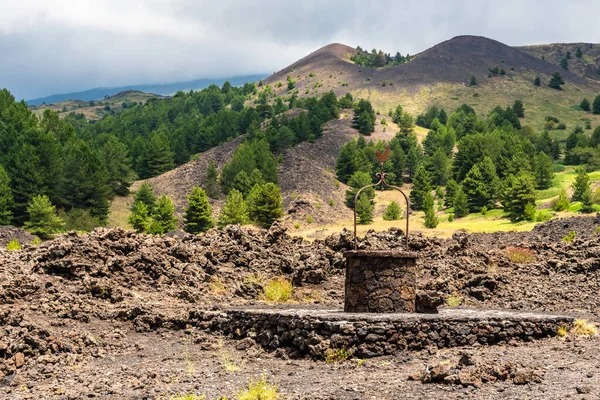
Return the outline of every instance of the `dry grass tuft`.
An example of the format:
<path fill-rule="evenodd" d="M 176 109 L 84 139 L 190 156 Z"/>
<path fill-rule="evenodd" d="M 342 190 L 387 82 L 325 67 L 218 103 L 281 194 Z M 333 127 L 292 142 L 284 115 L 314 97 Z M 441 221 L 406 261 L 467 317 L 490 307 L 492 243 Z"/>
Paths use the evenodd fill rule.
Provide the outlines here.
<path fill-rule="evenodd" d="M 267 301 L 271 302 L 284 303 L 290 300 L 293 292 L 293 288 L 292 283 L 283 277 L 280 277 L 269 280 L 263 287 L 263 291 L 262 298 Z"/>
<path fill-rule="evenodd" d="M 262 376 L 262 377 L 255 380 L 250 380 L 247 389 L 243 390 L 236 395 L 236 400 L 276 400 L 280 399 L 280 397 L 277 390 L 277 386 L 268 382 L 266 376 Z"/>
<path fill-rule="evenodd" d="M 180 395 L 178 395 L 170 398 L 170 400 L 205 400 L 207 396 L 203 395 L 196 395 L 192 393 L 188 394 Z"/>
<path fill-rule="evenodd" d="M 511 261 L 518 264 L 525 263 L 530 263 L 536 261 L 535 253 L 531 250 L 523 248 L 515 247 L 508 247 L 505 251 L 508 258 Z"/>
<path fill-rule="evenodd" d="M 570 331 L 577 336 L 592 336 L 597 335 L 598 331 L 594 324 L 586 320 L 580 319 L 574 320 L 574 324 Z"/>
<path fill-rule="evenodd" d="M 562 325 L 557 329 L 557 336 L 561 337 L 559 338 L 564 338 L 566 337 L 568 333 L 568 329 L 566 326 Z"/>
<path fill-rule="evenodd" d="M 448 307 L 453 307 L 451 308 L 457 307 L 462 303 L 463 299 L 462 297 L 455 295 L 451 295 L 447 297 L 445 302 Z"/>

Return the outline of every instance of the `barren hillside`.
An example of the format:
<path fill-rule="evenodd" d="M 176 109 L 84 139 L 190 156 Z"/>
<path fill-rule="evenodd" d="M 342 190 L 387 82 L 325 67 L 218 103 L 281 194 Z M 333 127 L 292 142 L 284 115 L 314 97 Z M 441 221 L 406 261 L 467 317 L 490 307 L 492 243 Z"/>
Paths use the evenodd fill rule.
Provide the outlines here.
<path fill-rule="evenodd" d="M 547 61 L 556 65 L 560 65 L 562 59 L 567 57 L 567 52 L 571 52 L 571 57 L 568 61 L 568 70 L 581 76 L 591 80 L 600 81 L 600 44 L 584 43 L 556 43 L 554 44 L 535 45 L 516 47 L 520 50 L 541 59 L 542 57 Z M 577 51 L 578 47 L 581 51 L 581 57 L 577 57 Z"/>

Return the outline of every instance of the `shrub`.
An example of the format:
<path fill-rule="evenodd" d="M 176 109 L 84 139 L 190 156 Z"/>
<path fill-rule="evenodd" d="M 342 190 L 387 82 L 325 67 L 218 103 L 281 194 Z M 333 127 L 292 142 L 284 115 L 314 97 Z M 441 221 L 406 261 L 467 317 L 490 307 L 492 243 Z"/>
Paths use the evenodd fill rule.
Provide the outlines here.
<path fill-rule="evenodd" d="M 487 206 L 483 206 L 481 210 L 481 214 L 484 216 L 486 215 L 488 211 Z"/>
<path fill-rule="evenodd" d="M 563 122 L 561 122 L 557 124 L 556 127 L 557 130 L 565 130 L 566 128 L 566 124 Z"/>
<path fill-rule="evenodd" d="M 8 242 L 6 249 L 10 251 L 14 251 L 21 250 L 21 246 L 18 240 L 16 238 Z"/>
<path fill-rule="evenodd" d="M 349 352 L 345 349 L 344 348 L 336 349 L 334 349 L 330 348 L 326 350 L 325 355 L 325 361 L 329 364 L 347 360 L 351 357 L 351 353 Z"/>
<path fill-rule="evenodd" d="M 562 238 L 562 241 L 565 242 L 570 242 L 574 241 L 574 240 L 576 236 L 576 232 L 571 230 L 566 236 Z"/>
<path fill-rule="evenodd" d="M 312 215 L 308 214 L 310 215 L 307 215 L 306 220 L 306 222 L 310 224 L 314 222 Z"/>
<path fill-rule="evenodd" d="M 453 222 L 454 220 L 454 213 L 453 215 L 452 213 L 448 215 L 448 222 Z"/>
<path fill-rule="evenodd" d="M 28 205 L 27 210 L 30 219 L 24 224 L 24 229 L 43 239 L 49 238 L 54 233 L 58 232 L 64 225 L 64 223 L 61 218 L 57 216 L 55 206 L 52 205 L 47 195 L 39 195 L 32 198 Z"/>
<path fill-rule="evenodd" d="M 191 393 L 190 394 L 178 395 L 171 397 L 170 396 L 170 400 L 205 400 L 207 396 L 203 395 L 198 395 Z"/>
<path fill-rule="evenodd" d="M 598 332 L 596 327 L 594 324 L 582 319 L 578 319 L 574 321 L 574 323 L 571 332 L 577 336 L 592 336 L 597 335 Z"/>
<path fill-rule="evenodd" d="M 567 194 L 566 189 L 562 188 L 561 192 L 553 207 L 554 212 L 555 211 L 567 211 L 570 206 L 570 202 Z"/>
<path fill-rule="evenodd" d="M 277 386 L 268 382 L 266 376 L 262 376 L 261 378 L 254 380 L 249 381 L 247 389 L 243 390 L 235 396 L 237 400 L 279 400 L 279 395 L 277 390 Z"/>
<path fill-rule="evenodd" d="M 335 201 L 332 199 L 329 200 L 329 205 L 333 207 L 334 205 L 335 207 Z"/>
<path fill-rule="evenodd" d="M 448 307 L 457 307 L 462 303 L 463 299 L 462 297 L 455 295 L 451 295 L 446 298 L 445 302 Z"/>
<path fill-rule="evenodd" d="M 568 330 L 566 326 L 562 325 L 560 326 L 559 326 L 556 333 L 558 334 L 556 335 L 562 338 L 566 337 L 568 333 Z"/>
<path fill-rule="evenodd" d="M 527 204 L 526 204 L 524 209 L 523 218 L 528 221 L 535 221 L 536 217 L 537 209 L 534 203 L 529 203 Z"/>
<path fill-rule="evenodd" d="M 69 212 L 65 212 L 62 210 L 58 212 L 59 217 L 65 222 L 65 227 L 64 229 L 68 231 L 72 230 L 90 232 L 95 228 L 101 225 L 99 218 L 92 216 L 90 210 L 81 209 L 73 208 Z"/>
<path fill-rule="evenodd" d="M 293 292 L 293 288 L 292 283 L 283 277 L 280 277 L 269 280 L 264 286 L 263 289 L 263 299 L 270 302 L 284 303 L 288 301 L 291 297 Z"/>
<path fill-rule="evenodd" d="M 536 258 L 535 253 L 531 250 L 523 248 L 517 247 L 507 247 L 505 252 L 510 261 L 518 264 L 534 262 Z"/>
<path fill-rule="evenodd" d="M 299 222 L 297 222 L 294 224 L 294 228 L 296 229 L 300 229 L 300 225 L 301 226 Z"/>

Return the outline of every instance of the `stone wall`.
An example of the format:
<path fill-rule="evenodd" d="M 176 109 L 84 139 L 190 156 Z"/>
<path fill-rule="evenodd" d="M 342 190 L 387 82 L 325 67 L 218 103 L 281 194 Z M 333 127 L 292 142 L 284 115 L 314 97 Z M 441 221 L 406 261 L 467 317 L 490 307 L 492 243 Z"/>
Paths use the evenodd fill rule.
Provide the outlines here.
<path fill-rule="evenodd" d="M 209 311 L 199 311 L 190 316 L 199 328 L 221 332 L 235 339 L 252 338 L 265 349 L 283 351 L 290 357 L 309 356 L 316 359 L 322 358 L 328 348 L 344 348 L 356 357 L 365 358 L 393 354 L 399 351 L 454 347 L 458 346 L 503 344 L 513 341 L 529 341 L 540 338 L 555 336 L 560 325 L 571 326 L 573 317 L 519 312 L 483 311 L 453 309 L 442 311 L 438 314 L 349 314 L 338 311 L 294 310 L 233 310 L 225 312 Z"/>
<path fill-rule="evenodd" d="M 407 252 L 386 250 L 370 251 L 359 250 L 361 251 L 348 251 L 343 254 L 346 259 L 345 300 L 344 311 L 351 312 L 392 313 L 397 312 L 415 312 L 416 284 L 416 254 Z"/>

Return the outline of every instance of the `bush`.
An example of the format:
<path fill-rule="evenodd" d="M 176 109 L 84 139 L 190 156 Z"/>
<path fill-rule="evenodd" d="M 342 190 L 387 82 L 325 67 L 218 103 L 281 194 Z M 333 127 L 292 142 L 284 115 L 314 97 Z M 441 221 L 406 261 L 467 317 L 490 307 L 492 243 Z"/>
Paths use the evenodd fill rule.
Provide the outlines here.
<path fill-rule="evenodd" d="M 571 332 L 577 336 L 590 336 L 597 335 L 598 332 L 596 327 L 594 324 L 582 319 L 578 319 L 574 321 L 574 323 Z"/>
<path fill-rule="evenodd" d="M 534 203 L 529 203 L 527 204 L 526 204 L 524 209 L 523 218 L 528 221 L 535 221 L 536 217 L 537 209 Z"/>
<path fill-rule="evenodd" d="M 238 393 L 236 399 L 239 400 L 279 400 L 279 395 L 277 390 L 277 386 L 268 382 L 265 376 L 260 378 L 255 380 L 250 380 L 248 384 L 248 388 Z"/>
<path fill-rule="evenodd" d="M 338 362 L 347 360 L 351 357 L 351 353 L 349 352 L 345 349 L 344 348 L 336 349 L 335 349 L 330 348 L 325 351 L 325 359 L 326 363 L 330 364 Z"/>
<path fill-rule="evenodd" d="M 557 130 L 565 130 L 566 128 L 566 124 L 563 122 L 561 122 L 557 124 L 556 127 Z"/>
<path fill-rule="evenodd" d="M 58 215 L 65 223 L 65 227 L 64 229 L 68 231 L 73 230 L 79 231 L 90 232 L 96 228 L 96 227 L 101 226 L 99 219 L 91 215 L 90 210 L 78 209 L 73 209 L 68 212 L 59 211 Z"/>
<path fill-rule="evenodd" d="M 308 214 L 310 215 L 307 215 L 306 220 L 306 222 L 310 224 L 314 222 L 312 215 Z"/>
<path fill-rule="evenodd" d="M 554 211 L 564 211 L 568 210 L 570 206 L 570 202 L 567 194 L 566 189 L 563 188 L 560 193 L 553 208 Z"/>
<path fill-rule="evenodd" d="M 454 220 L 454 213 L 453 215 L 452 213 L 448 215 L 448 222 L 453 222 Z"/>
<path fill-rule="evenodd" d="M 562 238 L 562 241 L 568 243 L 574 241 L 574 240 L 576 237 L 576 232 L 571 230 L 566 236 Z"/>
<path fill-rule="evenodd" d="M 10 251 L 14 251 L 21 250 L 22 247 L 17 239 L 14 239 L 9 242 L 8 243 L 6 248 Z"/>
<path fill-rule="evenodd" d="M 281 277 L 272 279 L 265 284 L 263 288 L 263 292 L 262 296 L 264 300 L 271 302 L 284 303 L 288 301 L 291 297 L 293 292 L 293 288 L 292 283 L 283 277 Z"/>

